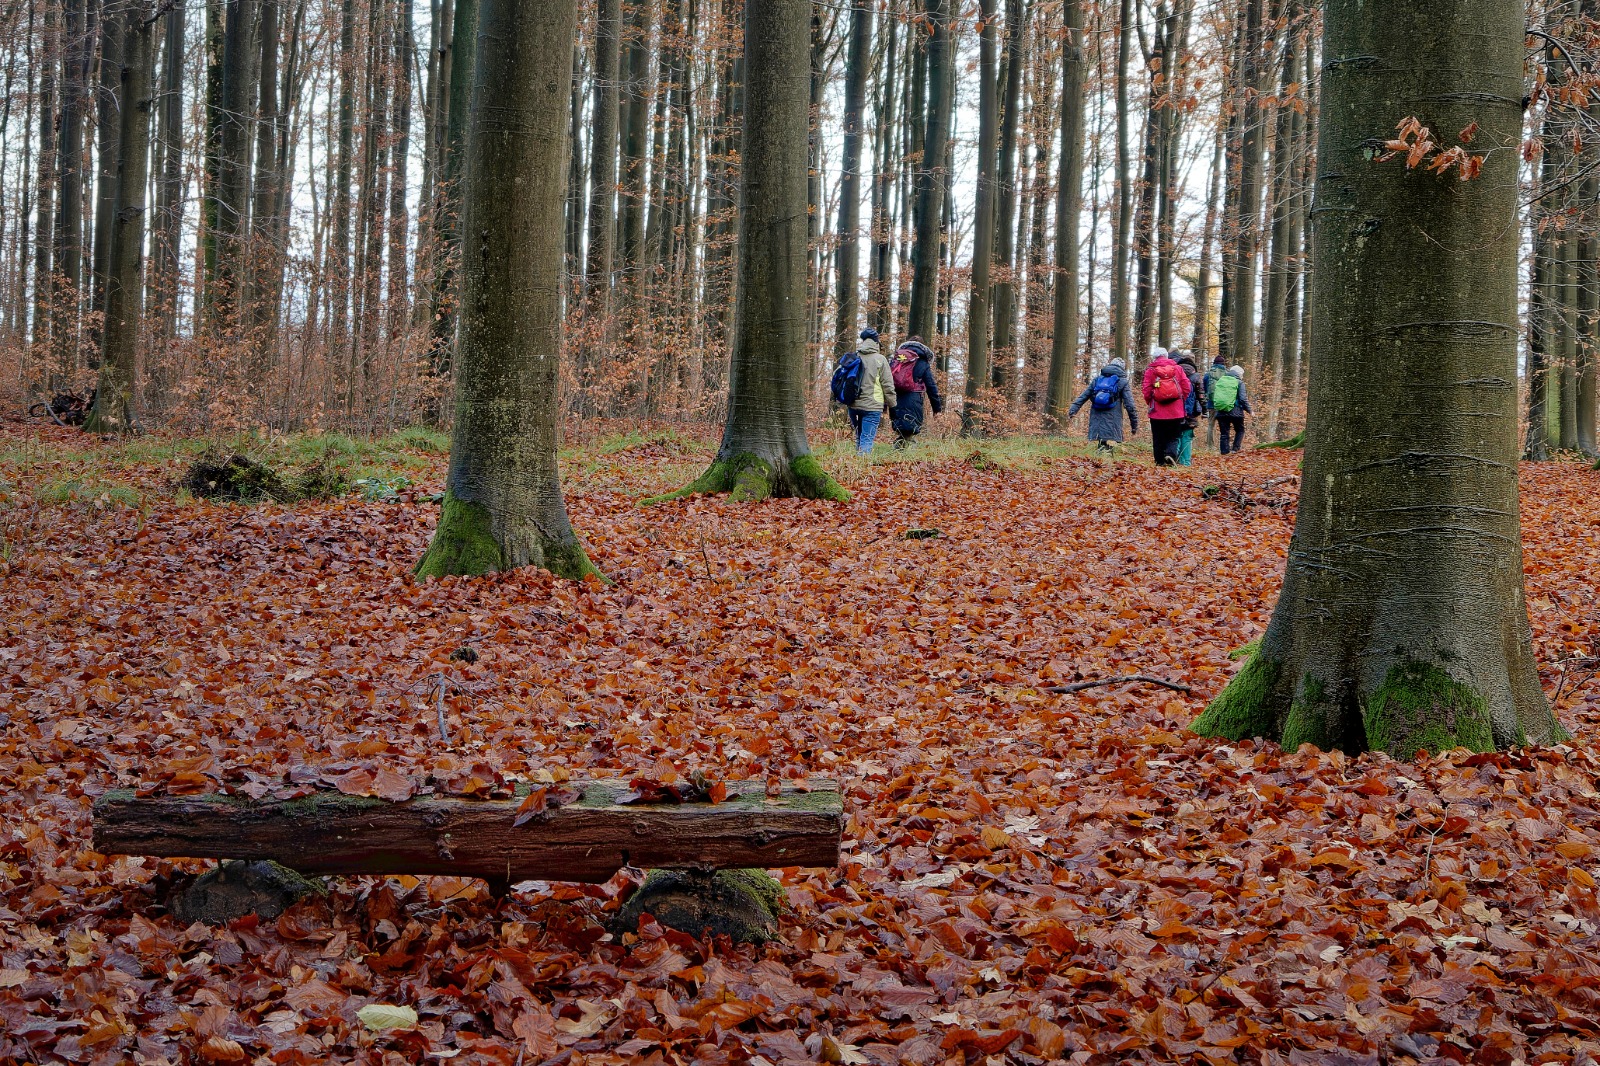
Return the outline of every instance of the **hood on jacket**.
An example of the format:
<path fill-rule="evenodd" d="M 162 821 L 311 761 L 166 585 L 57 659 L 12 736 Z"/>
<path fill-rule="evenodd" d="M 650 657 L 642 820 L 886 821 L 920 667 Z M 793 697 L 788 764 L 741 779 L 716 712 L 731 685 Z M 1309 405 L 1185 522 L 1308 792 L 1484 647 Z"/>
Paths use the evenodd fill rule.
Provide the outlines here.
<path fill-rule="evenodd" d="M 868 354 L 880 354 L 880 342 L 874 337 L 863 337 L 859 342 L 857 351 L 859 355 L 864 356 Z"/>
<path fill-rule="evenodd" d="M 1163 350 L 1161 354 L 1153 356 L 1150 362 L 1149 366 L 1175 366 L 1177 365 Z"/>
<path fill-rule="evenodd" d="M 933 353 L 923 343 L 913 340 L 909 340 L 902 343 L 896 350 L 897 355 L 908 355 L 917 359 L 932 359 Z"/>
<path fill-rule="evenodd" d="M 1175 361 L 1181 366 L 1186 366 L 1192 372 L 1197 372 L 1197 366 L 1193 357 L 1189 353 L 1184 353 Z"/>

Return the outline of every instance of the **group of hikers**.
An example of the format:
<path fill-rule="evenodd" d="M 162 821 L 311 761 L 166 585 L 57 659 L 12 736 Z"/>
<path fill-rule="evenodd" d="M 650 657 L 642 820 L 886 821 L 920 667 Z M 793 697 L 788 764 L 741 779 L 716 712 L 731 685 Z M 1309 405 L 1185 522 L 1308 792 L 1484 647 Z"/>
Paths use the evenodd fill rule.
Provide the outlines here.
<path fill-rule="evenodd" d="M 1242 449 L 1246 413 L 1253 413 L 1246 392 L 1242 365 L 1227 366 L 1220 354 L 1202 377 L 1192 352 L 1154 347 L 1142 380 L 1142 398 L 1148 411 L 1154 457 L 1158 465 L 1191 466 L 1195 431 L 1202 419 L 1209 417 L 1216 422 L 1221 454 L 1226 455 Z M 1138 413 L 1124 359 L 1114 357 L 1069 407 L 1069 420 L 1087 403 L 1091 409 L 1088 436 L 1103 452 L 1124 441 L 1122 415 L 1126 415 L 1133 434 L 1138 434 Z"/>
<path fill-rule="evenodd" d="M 1156 464 L 1190 466 L 1196 428 L 1205 417 L 1216 421 L 1223 456 L 1242 448 L 1246 413 L 1253 413 L 1246 393 L 1243 366 L 1228 366 L 1220 354 L 1202 377 L 1192 352 L 1153 346 L 1142 382 L 1142 398 L 1148 413 Z M 912 336 L 897 347 L 891 357 L 883 355 L 879 332 L 869 327 L 861 331 L 857 350 L 840 359 L 831 383 L 832 399 L 848 409 L 859 455 L 870 455 L 886 412 L 896 436 L 894 447 L 903 448 L 922 430 L 925 421 L 924 394 L 935 415 L 944 409 L 932 367 L 933 354 L 920 337 Z M 1125 361 L 1114 357 L 1069 407 L 1068 421 L 1087 403 L 1091 410 L 1087 437 L 1105 452 L 1124 441 L 1123 417 L 1126 413 L 1131 433 L 1138 434 L 1139 418 Z"/>

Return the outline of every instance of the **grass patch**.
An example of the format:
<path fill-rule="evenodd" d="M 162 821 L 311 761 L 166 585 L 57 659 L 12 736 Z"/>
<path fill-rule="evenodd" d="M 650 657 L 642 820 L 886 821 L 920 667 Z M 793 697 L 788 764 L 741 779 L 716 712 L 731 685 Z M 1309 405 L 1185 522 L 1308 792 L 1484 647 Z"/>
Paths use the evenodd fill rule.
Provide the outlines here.
<path fill-rule="evenodd" d="M 142 508 L 143 500 L 138 491 L 125 485 L 105 483 L 97 481 L 75 478 L 48 483 L 39 489 L 37 496 L 39 503 L 46 506 L 79 506 L 94 509 L 103 509 L 111 507 Z"/>

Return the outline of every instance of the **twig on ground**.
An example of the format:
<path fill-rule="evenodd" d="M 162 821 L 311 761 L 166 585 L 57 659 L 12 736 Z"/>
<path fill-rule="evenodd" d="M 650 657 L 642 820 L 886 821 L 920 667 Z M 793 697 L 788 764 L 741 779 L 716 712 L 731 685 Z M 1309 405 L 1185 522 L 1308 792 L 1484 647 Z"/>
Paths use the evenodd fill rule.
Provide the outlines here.
<path fill-rule="evenodd" d="M 1079 682 L 1073 684 L 1047 687 L 1044 691 L 1056 694 L 1068 694 L 1094 688 L 1129 683 L 1141 683 L 1150 684 L 1185 694 L 1192 694 L 1193 690 L 1189 687 L 1172 681 L 1141 674 L 1122 677 Z"/>
<path fill-rule="evenodd" d="M 713 575 L 708 553 L 706 547 L 705 536 L 703 530 L 699 537 L 699 550 L 705 567 L 707 580 L 714 582 L 717 580 Z"/>
<path fill-rule="evenodd" d="M 449 744 L 450 740 L 445 717 L 445 702 L 447 683 L 445 676 L 441 673 L 436 675 L 436 703 L 437 723 L 442 743 Z"/>

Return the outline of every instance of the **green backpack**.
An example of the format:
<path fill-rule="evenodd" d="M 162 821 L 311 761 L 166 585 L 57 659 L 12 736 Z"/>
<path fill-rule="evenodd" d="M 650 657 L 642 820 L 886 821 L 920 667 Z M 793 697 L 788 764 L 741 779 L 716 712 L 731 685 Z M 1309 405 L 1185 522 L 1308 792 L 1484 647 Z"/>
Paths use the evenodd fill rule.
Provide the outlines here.
<path fill-rule="evenodd" d="M 1217 378 L 1212 387 L 1212 407 L 1219 414 L 1231 414 L 1237 405 L 1242 383 L 1240 379 L 1229 372 Z"/>

